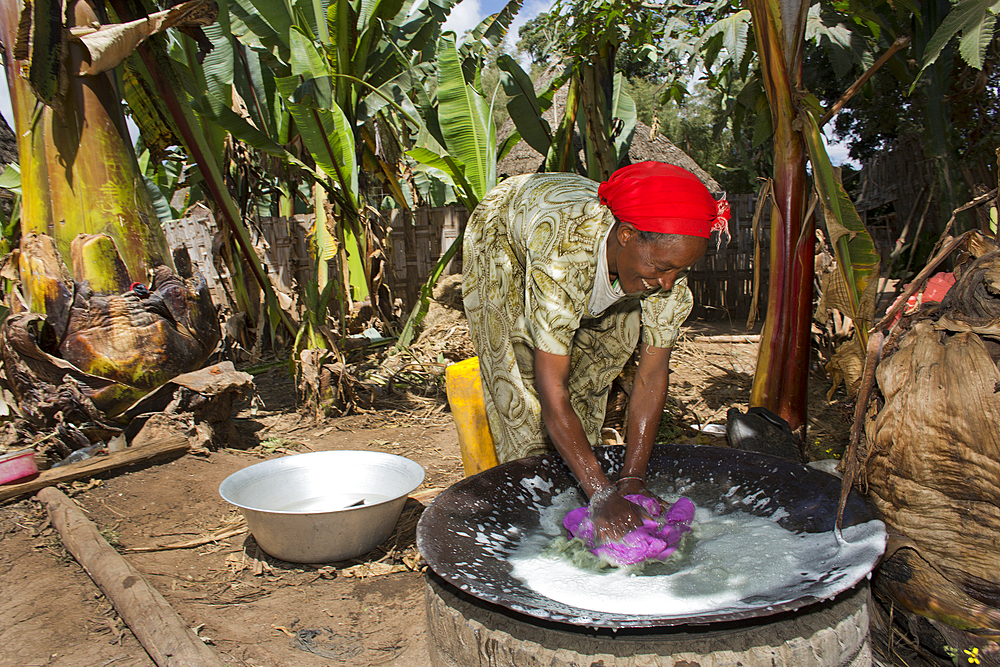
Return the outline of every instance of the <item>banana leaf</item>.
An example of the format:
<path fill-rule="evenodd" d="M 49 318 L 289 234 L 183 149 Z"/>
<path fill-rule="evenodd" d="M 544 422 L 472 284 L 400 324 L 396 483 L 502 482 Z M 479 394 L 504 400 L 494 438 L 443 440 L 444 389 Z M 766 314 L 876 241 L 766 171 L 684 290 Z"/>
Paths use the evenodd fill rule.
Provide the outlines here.
<path fill-rule="evenodd" d="M 502 71 L 501 80 L 508 98 L 507 109 L 520 137 L 524 139 L 531 147 L 543 155 L 547 154 L 552 143 L 552 133 L 548 121 L 542 117 L 544 111 L 534 89 L 534 84 L 514 58 L 507 54 L 502 54 L 497 61 L 498 68 Z"/>
<path fill-rule="evenodd" d="M 313 42 L 297 29 L 291 31 L 291 58 L 292 76 L 277 79 L 278 88 L 294 118 L 306 147 L 320 168 L 340 185 L 346 206 L 353 211 L 357 212 L 358 173 L 355 155 L 354 134 L 342 109 L 322 94 L 333 86 L 327 65 Z M 299 102 L 291 102 L 298 97 Z"/>
<path fill-rule="evenodd" d="M 613 136 L 617 164 L 621 164 L 628 153 L 637 122 L 637 111 L 635 102 L 628 94 L 625 88 L 625 78 L 622 72 L 616 72 L 614 79 L 614 85 L 612 118 L 621 121 L 622 125 L 617 134 Z"/>
<path fill-rule="evenodd" d="M 554 136 L 545 160 L 545 171 L 554 172 L 574 171 L 572 163 L 574 153 L 573 148 L 572 135 L 580 100 L 580 82 L 578 76 L 572 76 L 569 83 L 564 114 Z"/>
<path fill-rule="evenodd" d="M 414 142 L 414 147 L 405 153 L 423 166 L 437 171 L 446 175 L 448 184 L 455 188 L 456 194 L 469 211 L 473 210 L 478 203 L 479 199 L 476 195 L 473 187 L 466 178 L 467 170 L 466 165 L 438 142 L 427 125 L 423 124 L 419 128 L 418 134 Z"/>
<path fill-rule="evenodd" d="M 455 33 L 445 32 L 440 38 L 438 46 L 438 119 L 448 152 L 465 165 L 465 177 L 472 191 L 465 196 L 478 203 L 496 183 L 496 138 L 492 115 L 486 101 L 472 85 L 466 83 L 462 73 L 462 65 L 455 44 Z"/>
<path fill-rule="evenodd" d="M 266 50 L 273 53 L 277 59 L 286 63 L 290 58 L 290 32 L 294 22 L 286 2 L 274 2 L 270 0 L 230 0 L 230 11 L 239 21 L 245 29 L 234 27 L 234 31 L 244 43 L 250 42 L 250 46 L 257 46 L 248 38 L 252 32 L 256 42 Z"/>
<path fill-rule="evenodd" d="M 835 172 L 823 143 L 818 121 L 818 111 L 813 105 L 803 105 L 804 113 L 799 116 L 804 119 L 803 136 L 812 166 L 813 180 L 826 223 L 828 236 L 836 255 L 839 280 L 829 285 L 824 298 L 827 306 L 836 308 L 854 320 L 863 350 L 867 348 L 868 329 L 874 314 L 880 257 L 874 243 Z"/>
<path fill-rule="evenodd" d="M 488 16 L 473 29 L 471 35 L 475 41 L 493 48 L 499 47 L 505 38 L 512 22 L 523 4 L 523 0 L 511 0 L 498 12 Z"/>

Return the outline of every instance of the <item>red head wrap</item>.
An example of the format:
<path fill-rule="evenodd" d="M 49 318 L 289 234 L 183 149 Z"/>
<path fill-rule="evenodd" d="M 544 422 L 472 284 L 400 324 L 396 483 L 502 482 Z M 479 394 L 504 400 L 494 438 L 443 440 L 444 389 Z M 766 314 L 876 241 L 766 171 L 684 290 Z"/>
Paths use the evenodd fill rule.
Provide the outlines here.
<path fill-rule="evenodd" d="M 618 219 L 630 223 L 638 230 L 662 233 L 687 235 L 708 238 L 714 230 L 728 236 L 729 205 L 724 196 L 717 202 L 698 177 L 679 166 L 649 161 L 626 166 L 615 171 L 607 181 L 600 184 L 598 193 L 601 203 L 608 207 Z"/>

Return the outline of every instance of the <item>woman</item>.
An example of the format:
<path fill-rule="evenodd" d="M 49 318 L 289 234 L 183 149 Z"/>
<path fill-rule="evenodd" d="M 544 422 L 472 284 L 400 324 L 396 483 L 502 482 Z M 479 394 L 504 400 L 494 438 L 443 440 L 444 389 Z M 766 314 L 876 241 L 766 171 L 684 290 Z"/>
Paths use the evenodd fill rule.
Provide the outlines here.
<path fill-rule="evenodd" d="M 693 304 L 683 273 L 704 255 L 711 232 L 725 230 L 729 215 L 726 199 L 717 203 L 697 177 L 677 166 L 645 161 L 619 169 L 601 185 L 573 174 L 536 174 L 509 178 L 486 196 L 467 223 L 464 246 L 464 303 L 473 343 L 478 354 L 491 433 L 501 462 L 536 454 L 555 446 L 589 497 L 598 542 L 616 539 L 642 525 L 642 510 L 622 497 L 627 494 L 653 495 L 645 489 L 645 473 L 666 397 L 671 349 Z M 638 344 L 641 329 L 643 341 L 626 426 L 626 460 L 620 477 L 614 484 L 602 471 L 593 452 L 604 419 L 609 388 Z"/>

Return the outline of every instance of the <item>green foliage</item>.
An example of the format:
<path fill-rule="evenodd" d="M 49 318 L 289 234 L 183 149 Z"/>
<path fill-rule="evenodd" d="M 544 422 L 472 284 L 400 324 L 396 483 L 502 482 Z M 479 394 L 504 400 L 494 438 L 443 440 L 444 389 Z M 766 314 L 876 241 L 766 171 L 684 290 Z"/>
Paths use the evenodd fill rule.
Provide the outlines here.
<path fill-rule="evenodd" d="M 664 85 L 645 79 L 633 79 L 628 82 L 628 91 L 636 102 L 638 120 L 651 127 L 657 126 L 660 133 L 683 150 L 728 192 L 751 192 L 754 187 L 753 178 L 754 170 L 746 168 L 746 161 L 752 150 L 748 138 L 741 136 L 736 138 L 729 124 L 725 122 L 726 110 L 720 107 L 723 96 L 708 89 L 704 83 L 696 83 L 691 94 L 681 102 L 663 101 Z"/>
<path fill-rule="evenodd" d="M 479 202 L 496 183 L 496 135 L 489 104 L 479 90 L 463 76 L 462 64 L 455 43 L 454 33 L 445 32 L 439 41 L 437 83 L 438 119 L 445 145 L 450 153 L 465 165 L 464 178 L 468 183 L 471 191 L 464 194 L 471 201 Z"/>
<path fill-rule="evenodd" d="M 11 205 L 10 215 L 6 215 L 2 207 L 0 208 L 0 257 L 6 255 L 14 248 L 18 246 L 20 237 L 20 212 L 21 190 L 21 176 L 19 166 L 15 164 L 9 164 L 0 175 L 0 187 L 9 190 L 15 195 Z"/>
<path fill-rule="evenodd" d="M 923 72 L 938 59 L 946 45 L 957 36 L 961 35 L 959 42 L 959 53 L 967 64 L 977 70 L 983 70 L 987 48 L 994 37 L 997 23 L 997 15 L 1000 11 L 1000 0 L 959 0 L 938 27 L 925 49 L 921 69 L 917 76 L 917 80 Z M 912 92 L 917 83 L 915 79 L 909 91 Z"/>
<path fill-rule="evenodd" d="M 533 82 L 512 56 L 505 54 L 498 59 L 498 66 L 502 73 L 500 80 L 508 97 L 507 109 L 518 130 L 517 134 L 539 153 L 543 155 L 547 154 L 552 142 L 551 129 L 547 120 L 541 117 L 545 110 L 536 95 Z"/>
<path fill-rule="evenodd" d="M 141 140 L 137 143 L 138 165 L 158 218 L 162 225 L 181 216 L 181 212 L 174 209 L 169 203 L 180 186 L 184 165 L 183 157 L 179 158 L 174 154 L 169 154 L 167 158 L 158 163 L 152 161 L 152 152 L 143 146 Z"/>
<path fill-rule="evenodd" d="M 514 12 L 521 6 L 521 0 L 512 0 L 496 18 L 489 17 L 472 31 L 472 39 L 457 47 L 454 34 L 446 31 L 438 41 L 436 83 L 433 98 L 430 94 L 419 95 L 424 123 L 421 127 L 414 146 L 407 154 L 416 161 L 425 175 L 447 182 L 470 212 L 495 184 L 498 153 L 493 111 L 500 88 L 500 80 L 496 82 L 488 103 L 483 90 L 483 65 L 500 44 Z M 461 235 L 437 262 L 405 324 L 398 340 L 398 347 L 407 347 L 415 336 L 417 328 L 428 310 L 433 287 L 463 242 Z"/>
<path fill-rule="evenodd" d="M 628 92 L 627 83 L 623 74 L 619 72 L 615 74 L 613 92 L 613 98 L 611 106 L 611 115 L 620 125 L 614 137 L 615 161 L 619 165 L 627 156 L 637 122 L 637 110 L 635 102 Z"/>
<path fill-rule="evenodd" d="M 529 20 L 520 27 L 517 49 L 528 56 L 533 65 L 546 66 L 554 64 L 564 58 L 598 52 L 602 43 L 611 44 L 616 48 L 614 67 L 628 78 L 639 77 L 661 77 L 667 74 L 672 63 L 658 58 L 658 49 L 652 44 L 657 40 L 663 21 L 661 13 L 646 8 L 632 13 L 626 8 L 597 7 L 602 3 L 592 2 L 554 4 L 552 9 Z M 607 27 L 600 36 L 586 28 L 594 20 Z"/>

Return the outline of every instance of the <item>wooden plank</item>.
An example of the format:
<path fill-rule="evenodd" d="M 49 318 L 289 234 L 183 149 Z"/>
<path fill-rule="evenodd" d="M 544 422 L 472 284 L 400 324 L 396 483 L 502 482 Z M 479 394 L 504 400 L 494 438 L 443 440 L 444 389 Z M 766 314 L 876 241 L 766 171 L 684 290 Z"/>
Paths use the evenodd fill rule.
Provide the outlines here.
<path fill-rule="evenodd" d="M 309 239 L 315 224 L 315 214 L 296 214 L 293 218 L 295 224 L 290 224 L 289 231 L 291 242 L 290 246 L 293 278 L 301 285 L 308 283 L 314 279 L 314 269 L 309 247 Z M 331 260 L 331 267 L 335 264 L 336 260 Z M 330 276 L 335 275 L 336 271 L 331 271 Z"/>
<path fill-rule="evenodd" d="M 83 567 L 112 603 L 118 614 L 128 626 L 154 662 L 161 667 L 223 667 L 224 663 L 194 632 L 161 595 L 145 579 L 140 572 L 133 567 L 104 540 L 98 529 L 66 495 L 54 488 L 44 488 L 38 494 L 38 499 L 46 506 L 52 526 L 57 530 L 66 548 Z"/>
<path fill-rule="evenodd" d="M 405 279 L 405 243 L 402 226 L 406 224 L 404 211 L 400 209 L 392 209 L 389 213 L 389 240 L 390 282 L 390 287 L 395 293 L 397 284 L 401 284 Z"/>
<path fill-rule="evenodd" d="M 0 486 L 0 502 L 19 497 L 59 483 L 90 477 L 128 465 L 154 460 L 161 457 L 178 456 L 188 451 L 190 444 L 187 436 L 179 432 L 168 437 L 154 441 L 139 447 L 131 447 L 105 456 L 101 456 L 43 471 L 34 479 L 19 483 Z"/>
<path fill-rule="evenodd" d="M 441 229 L 441 239 L 440 243 L 442 256 L 446 253 L 459 236 L 461 223 L 458 212 L 457 207 L 448 207 L 444 212 Z M 444 269 L 444 275 L 450 275 L 456 272 L 456 267 L 460 264 L 454 257 Z"/>
<path fill-rule="evenodd" d="M 430 224 L 430 209 L 423 208 L 415 211 L 413 230 L 414 235 L 413 246 L 409 249 L 414 252 L 416 276 L 420 283 L 424 283 L 431 270 L 430 255 L 430 236 L 429 232 Z"/>
<path fill-rule="evenodd" d="M 428 219 L 429 245 L 429 257 L 431 266 L 435 265 L 437 261 L 443 254 L 442 238 L 442 234 L 446 212 L 446 207 L 436 207 L 430 209 Z"/>

